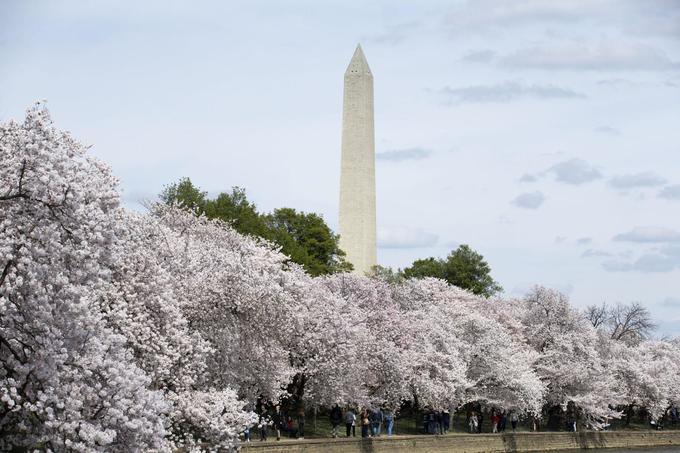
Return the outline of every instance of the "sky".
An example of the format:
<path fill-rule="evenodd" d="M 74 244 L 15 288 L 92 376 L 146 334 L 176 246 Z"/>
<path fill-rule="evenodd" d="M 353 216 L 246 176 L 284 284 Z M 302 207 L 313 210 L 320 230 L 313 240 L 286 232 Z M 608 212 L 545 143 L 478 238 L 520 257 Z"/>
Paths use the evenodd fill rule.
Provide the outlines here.
<path fill-rule="evenodd" d="M 403 268 L 418 258 L 445 255 L 464 242 L 483 254 L 508 297 L 521 297 L 534 283 L 553 287 L 567 294 L 575 305 L 639 301 L 649 308 L 659 324 L 659 334 L 680 335 L 680 0 L 629 0 L 321 1 L 36 1 L 0 0 L 0 120 L 21 119 L 33 101 L 46 99 L 56 125 L 92 147 L 89 152 L 108 163 L 120 181 L 125 205 L 141 210 L 140 201 L 154 199 L 164 186 L 186 176 L 212 195 L 240 185 L 262 212 L 285 206 L 322 214 L 331 227 L 337 229 L 343 74 L 357 44 L 361 43 L 374 76 L 379 263 Z"/>

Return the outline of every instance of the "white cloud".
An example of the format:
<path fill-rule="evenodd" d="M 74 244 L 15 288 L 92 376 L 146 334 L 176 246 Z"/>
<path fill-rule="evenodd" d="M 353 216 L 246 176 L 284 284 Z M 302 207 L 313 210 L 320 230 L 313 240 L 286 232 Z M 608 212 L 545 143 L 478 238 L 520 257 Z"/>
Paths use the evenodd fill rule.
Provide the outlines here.
<path fill-rule="evenodd" d="M 613 255 L 612 253 L 601 250 L 593 249 L 586 249 L 581 255 L 582 258 L 597 257 L 612 257 Z"/>
<path fill-rule="evenodd" d="M 642 243 L 659 243 L 680 242 L 680 232 L 668 228 L 660 227 L 637 227 L 628 232 L 619 234 L 614 237 L 614 241 L 620 241 Z"/>
<path fill-rule="evenodd" d="M 549 47 L 545 46 L 537 46 L 519 50 L 500 59 L 500 63 L 508 67 L 553 70 L 621 71 L 652 71 L 680 69 L 680 64 L 670 59 L 664 52 L 648 46 L 636 45 L 627 45 L 620 42 L 595 45 L 573 44 Z"/>
<path fill-rule="evenodd" d="M 436 245 L 438 241 L 438 236 L 432 233 L 426 232 L 419 228 L 397 227 L 391 228 L 378 228 L 378 246 L 381 248 L 392 248 L 396 249 L 428 247 Z"/>
<path fill-rule="evenodd" d="M 659 192 L 659 197 L 671 200 L 680 200 L 680 184 L 671 185 L 666 187 Z"/>
<path fill-rule="evenodd" d="M 680 308 L 680 298 L 676 297 L 668 297 L 660 304 L 667 307 L 677 308 Z"/>
<path fill-rule="evenodd" d="M 602 177 L 601 173 L 593 166 L 587 162 L 581 159 L 574 158 L 554 165 L 547 170 L 555 175 L 556 181 L 574 185 L 578 185 L 596 180 Z"/>
<path fill-rule="evenodd" d="M 496 56 L 496 52 L 488 49 L 483 50 L 469 52 L 462 57 L 460 61 L 475 63 L 487 63 L 493 60 Z"/>
<path fill-rule="evenodd" d="M 621 133 L 618 129 L 608 126 L 600 126 L 596 128 L 595 127 L 595 131 L 602 134 L 616 136 L 620 135 Z"/>
<path fill-rule="evenodd" d="M 467 103 L 507 102 L 525 99 L 582 99 L 587 97 L 583 94 L 567 88 L 563 88 L 552 84 L 526 84 L 515 81 L 506 81 L 492 85 L 477 85 L 458 88 L 445 87 L 437 91 L 448 105 Z"/>
<path fill-rule="evenodd" d="M 602 266 L 606 271 L 611 272 L 626 272 L 632 270 L 632 265 L 628 262 L 613 260 L 603 261 Z"/>
<path fill-rule="evenodd" d="M 542 205 L 545 200 L 545 196 L 539 191 L 535 191 L 533 192 L 520 194 L 511 202 L 516 206 L 527 209 L 537 209 Z"/>
<path fill-rule="evenodd" d="M 566 23 L 580 21 L 587 17 L 587 12 L 594 10 L 597 2 L 585 2 L 574 0 L 553 0 L 549 1 L 533 0 L 516 0 L 511 2 L 504 0 L 475 0 L 462 3 L 452 9 L 445 22 L 445 26 L 452 33 L 483 31 L 493 28 L 506 28 L 535 23 L 543 24 L 547 22 Z"/>
<path fill-rule="evenodd" d="M 666 181 L 663 177 L 651 172 L 643 172 L 641 173 L 618 175 L 612 178 L 609 182 L 610 186 L 619 189 L 641 188 L 646 187 L 653 187 L 663 185 Z"/>
<path fill-rule="evenodd" d="M 656 248 L 648 251 L 635 260 L 631 261 L 621 260 L 611 260 L 603 263 L 604 269 L 611 272 L 622 271 L 636 271 L 646 273 L 659 273 L 670 272 L 676 269 L 680 269 L 680 246 L 664 246 L 666 247 Z"/>
<path fill-rule="evenodd" d="M 536 182 L 538 179 L 537 175 L 529 174 L 528 173 L 523 175 L 522 176 L 519 180 L 521 182 Z"/>
<path fill-rule="evenodd" d="M 660 254 L 645 254 L 638 258 L 633 265 L 633 269 L 644 272 L 669 272 L 676 268 L 678 264 L 674 258 L 672 257 Z"/>
<path fill-rule="evenodd" d="M 674 258 L 663 254 L 649 253 L 641 256 L 636 260 L 632 262 L 612 260 L 606 261 L 602 263 L 604 270 L 611 272 L 622 272 L 635 271 L 647 273 L 666 272 L 670 272 L 677 268 L 680 263 Z"/>

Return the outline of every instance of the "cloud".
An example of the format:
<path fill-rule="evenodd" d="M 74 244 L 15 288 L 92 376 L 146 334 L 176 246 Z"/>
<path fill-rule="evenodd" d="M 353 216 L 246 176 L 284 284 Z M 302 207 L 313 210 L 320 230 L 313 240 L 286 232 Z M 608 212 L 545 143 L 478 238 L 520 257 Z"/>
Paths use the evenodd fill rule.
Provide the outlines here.
<path fill-rule="evenodd" d="M 637 45 L 629 45 L 618 43 L 605 43 L 594 46 L 589 46 L 573 44 L 556 47 L 546 47 L 536 46 L 519 50 L 500 59 L 501 64 L 509 67 L 551 70 L 602 71 L 652 71 L 680 69 L 680 63 L 673 61 L 663 52 L 652 47 Z"/>
<path fill-rule="evenodd" d="M 675 259 L 680 263 L 680 246 L 668 246 L 661 248 L 660 252 L 664 254 L 667 256 L 671 257 Z"/>
<path fill-rule="evenodd" d="M 561 23 L 568 23 L 582 20 L 589 13 L 593 12 L 593 2 L 563 1 L 552 0 L 550 1 L 518 0 L 511 2 L 504 0 L 476 0 L 461 3 L 451 10 L 445 21 L 445 25 L 451 33 L 485 31 L 495 28 L 507 28 L 536 23 L 543 24 L 550 22 Z"/>
<path fill-rule="evenodd" d="M 538 180 L 538 176 L 532 174 L 528 174 L 529 173 L 522 175 L 522 177 L 518 180 L 521 182 L 535 182 Z"/>
<path fill-rule="evenodd" d="M 680 200 L 680 184 L 671 185 L 666 187 L 659 192 L 658 197 L 673 200 Z"/>
<path fill-rule="evenodd" d="M 539 84 L 531 84 L 529 85 L 514 81 L 507 81 L 493 85 L 478 85 L 459 88 L 444 87 L 437 92 L 444 98 L 444 102 L 449 105 L 467 103 L 503 102 L 507 102 L 525 99 L 582 99 L 587 97 L 584 94 L 550 84 L 541 85 Z"/>
<path fill-rule="evenodd" d="M 416 148 L 410 148 L 386 151 L 384 152 L 376 153 L 376 159 L 386 161 L 399 162 L 407 160 L 420 160 L 428 158 L 433 154 L 432 150 L 415 147 Z"/>
<path fill-rule="evenodd" d="M 388 26 L 384 33 L 366 37 L 364 40 L 371 43 L 392 45 L 393 46 L 403 42 L 411 31 L 418 28 L 420 24 L 414 21 L 405 22 Z"/>
<path fill-rule="evenodd" d="M 660 176 L 650 172 L 641 172 L 643 173 L 625 174 L 616 176 L 609 180 L 609 185 L 617 189 L 627 189 L 636 188 L 653 187 L 662 185 L 667 181 Z"/>
<path fill-rule="evenodd" d="M 596 132 L 607 135 L 617 136 L 621 134 L 622 133 L 618 130 L 612 127 L 608 126 L 600 126 L 596 128 L 595 129 L 595 133 Z"/>
<path fill-rule="evenodd" d="M 671 0 L 648 1 L 630 0 L 592 0 L 588 1 L 576 0 L 483 0 L 470 0 L 456 3 L 446 17 L 443 26 L 452 35 L 478 33 L 488 34 L 501 32 L 510 33 L 519 28 L 524 28 L 534 32 L 550 27 L 551 31 L 573 30 L 582 25 L 588 25 L 595 30 L 598 35 L 612 29 L 624 37 L 633 35 L 637 38 L 659 36 L 673 39 L 680 36 L 680 4 Z"/>
<path fill-rule="evenodd" d="M 558 163 L 554 165 L 547 170 L 555 175 L 556 181 L 574 185 L 578 185 L 596 180 L 602 177 L 601 173 L 593 166 L 581 159 L 574 158 L 569 160 Z"/>
<path fill-rule="evenodd" d="M 612 260 L 603 262 L 602 265 L 605 270 L 609 272 L 620 272 L 637 271 L 647 273 L 659 273 L 672 271 L 680 266 L 680 262 L 672 257 L 662 254 L 650 254 L 641 255 L 637 260 L 630 262 Z"/>
<path fill-rule="evenodd" d="M 533 191 L 535 192 L 525 193 L 521 194 L 515 198 L 512 202 L 515 206 L 522 208 L 529 209 L 538 209 L 542 205 L 545 200 L 544 195 L 539 191 Z"/>
<path fill-rule="evenodd" d="M 680 242 L 680 232 L 668 228 L 660 227 L 637 227 L 628 232 L 616 235 L 613 239 L 616 241 L 642 243 L 663 243 Z"/>
<path fill-rule="evenodd" d="M 634 271 L 649 273 L 654 273 L 669 272 L 680 268 L 680 245 L 671 245 L 670 244 L 659 248 L 655 248 L 643 254 L 634 261 L 614 260 L 607 261 L 603 263 L 604 269 L 611 272 Z M 618 235 L 614 240 L 620 240 L 619 237 L 636 242 L 651 243 L 656 242 L 667 243 L 680 242 L 680 233 L 669 230 L 658 228 L 646 229 L 638 228 L 630 232 L 623 235 Z"/>
<path fill-rule="evenodd" d="M 609 86 L 622 87 L 629 87 L 634 86 L 637 84 L 629 80 L 616 77 L 612 78 L 602 79 L 596 82 L 599 85 Z"/>
<path fill-rule="evenodd" d="M 663 301 L 661 303 L 662 306 L 676 308 L 680 308 L 680 298 L 674 297 L 668 297 Z"/>
<path fill-rule="evenodd" d="M 425 232 L 421 229 L 416 229 L 405 227 L 397 227 L 393 228 L 378 228 L 378 246 L 381 248 L 386 248 L 399 249 L 428 247 L 436 245 L 438 241 L 438 236 L 432 233 Z"/>
<path fill-rule="evenodd" d="M 591 243 L 592 242 L 592 238 L 588 237 L 581 237 L 583 238 L 579 238 L 576 242 L 577 245 L 586 245 Z"/>
<path fill-rule="evenodd" d="M 606 271 L 611 272 L 626 272 L 632 270 L 632 265 L 628 262 L 619 261 L 613 260 L 603 261 L 602 266 Z"/>
<path fill-rule="evenodd" d="M 678 266 L 678 262 L 672 257 L 660 254 L 645 254 L 636 260 L 633 265 L 634 270 L 638 270 L 644 272 L 669 272 Z"/>
<path fill-rule="evenodd" d="M 496 52 L 488 49 L 483 50 L 469 52 L 461 58 L 461 61 L 467 62 L 478 63 L 487 63 L 493 60 L 496 56 Z"/>
<path fill-rule="evenodd" d="M 586 249 L 581 255 L 582 258 L 597 257 L 611 257 L 614 255 L 610 253 L 605 251 L 593 249 Z"/>
<path fill-rule="evenodd" d="M 563 243 L 565 242 L 567 238 L 564 236 L 556 236 L 554 239 L 554 241 L 556 244 Z"/>

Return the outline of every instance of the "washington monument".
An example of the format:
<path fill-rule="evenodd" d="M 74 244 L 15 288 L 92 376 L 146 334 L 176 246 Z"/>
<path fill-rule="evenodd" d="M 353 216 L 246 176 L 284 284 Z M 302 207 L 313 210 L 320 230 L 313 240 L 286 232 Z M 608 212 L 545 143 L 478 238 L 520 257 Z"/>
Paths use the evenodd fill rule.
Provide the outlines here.
<path fill-rule="evenodd" d="M 347 253 L 347 260 L 353 265 L 355 273 L 364 274 L 377 264 L 376 239 L 375 163 L 373 77 L 360 45 L 358 45 L 344 75 L 343 115 L 342 128 L 340 195 L 340 247 Z"/>

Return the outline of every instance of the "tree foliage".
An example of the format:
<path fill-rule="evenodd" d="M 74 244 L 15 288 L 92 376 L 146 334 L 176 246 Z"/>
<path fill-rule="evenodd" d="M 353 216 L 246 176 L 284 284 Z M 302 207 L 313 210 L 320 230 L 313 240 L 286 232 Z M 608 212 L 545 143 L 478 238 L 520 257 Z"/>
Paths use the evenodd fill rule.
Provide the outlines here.
<path fill-rule="evenodd" d="M 332 231 L 318 214 L 300 212 L 290 208 L 279 208 L 268 214 L 259 213 L 255 205 L 247 199 L 245 190 L 235 186 L 230 193 L 221 193 L 213 199 L 208 198 L 207 193 L 200 190 L 187 178 L 182 178 L 179 182 L 166 186 L 160 196 L 161 201 L 170 205 L 174 204 L 211 219 L 217 219 L 227 222 L 239 233 L 255 236 L 277 244 L 281 250 L 292 262 L 302 265 L 309 274 L 315 276 L 352 270 L 351 265 L 344 260 L 345 253 L 339 248 L 339 237 Z"/>
<path fill-rule="evenodd" d="M 470 291 L 475 294 L 490 297 L 502 291 L 502 287 L 490 276 L 491 269 L 483 256 L 467 245 L 463 244 L 453 251 L 444 259 L 431 257 L 414 261 L 412 265 L 404 269 L 402 273 L 405 278 L 419 278 L 430 277 L 442 279 L 453 285 Z"/>

